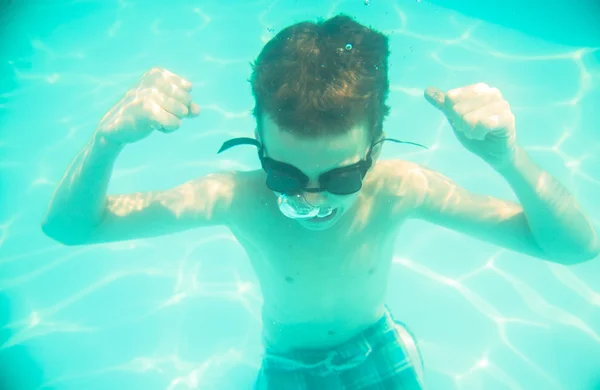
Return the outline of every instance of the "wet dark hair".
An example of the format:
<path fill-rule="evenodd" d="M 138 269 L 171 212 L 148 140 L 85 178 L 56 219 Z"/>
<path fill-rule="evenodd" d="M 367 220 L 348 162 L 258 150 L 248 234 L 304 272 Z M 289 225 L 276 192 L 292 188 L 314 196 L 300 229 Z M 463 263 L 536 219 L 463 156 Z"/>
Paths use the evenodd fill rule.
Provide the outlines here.
<path fill-rule="evenodd" d="M 253 70 L 250 81 L 255 102 L 253 113 L 257 121 L 257 129 L 260 135 L 262 124 L 262 115 L 268 114 L 279 127 L 296 135 L 309 137 L 346 133 L 351 127 L 366 122 L 373 139 L 381 134 L 383 121 L 390 109 L 385 103 L 389 91 L 388 68 L 388 38 L 383 34 L 362 25 L 345 15 L 339 15 L 324 21 L 298 23 L 284 29 L 267 43 L 252 66 Z"/>

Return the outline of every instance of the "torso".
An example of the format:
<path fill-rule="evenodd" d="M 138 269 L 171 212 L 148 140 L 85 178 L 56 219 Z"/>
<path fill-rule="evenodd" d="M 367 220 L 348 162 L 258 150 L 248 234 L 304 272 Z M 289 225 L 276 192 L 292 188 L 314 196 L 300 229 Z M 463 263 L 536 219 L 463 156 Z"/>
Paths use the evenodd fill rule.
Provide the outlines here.
<path fill-rule="evenodd" d="M 247 253 L 258 278 L 264 299 L 263 310 L 263 325 L 265 342 L 271 348 L 282 352 L 297 348 L 325 348 L 342 343 L 376 322 L 384 314 L 384 303 L 395 238 L 402 217 L 396 205 L 394 218 L 389 217 L 394 204 L 386 199 L 382 199 L 381 182 L 384 178 L 384 165 L 378 164 L 368 178 L 355 205 L 330 229 L 323 231 L 310 231 L 282 215 L 277 208 L 275 195 L 265 188 L 263 172 L 249 172 L 244 187 L 251 187 L 243 190 L 247 197 L 242 217 L 232 227 L 232 231 Z"/>

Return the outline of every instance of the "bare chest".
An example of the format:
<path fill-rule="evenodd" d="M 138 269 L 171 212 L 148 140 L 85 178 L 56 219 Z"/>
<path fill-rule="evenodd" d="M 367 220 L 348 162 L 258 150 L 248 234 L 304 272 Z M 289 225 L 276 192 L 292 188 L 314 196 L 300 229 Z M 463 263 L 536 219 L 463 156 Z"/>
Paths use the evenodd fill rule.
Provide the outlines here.
<path fill-rule="evenodd" d="M 342 221 L 329 231 L 311 232 L 298 225 L 295 221 L 277 219 L 263 219 L 263 224 L 236 235 L 247 253 L 258 278 L 264 299 L 264 309 L 270 316 L 293 322 L 314 321 L 316 316 L 327 322 L 326 317 L 336 318 L 357 317 L 351 310 L 372 310 L 381 300 L 385 293 L 392 257 L 395 229 L 375 220 L 356 222 L 350 214 L 347 219 Z"/>
<path fill-rule="evenodd" d="M 318 238 L 304 237 L 300 234 L 288 234 L 284 231 L 279 230 L 270 235 L 271 239 L 265 240 L 261 239 L 257 240 L 262 249 L 261 253 L 251 259 L 258 271 L 273 277 L 277 277 L 290 284 L 297 284 L 321 282 L 333 282 L 364 280 L 373 275 L 382 264 L 383 259 L 391 256 L 390 235 L 375 231 L 370 235 L 366 233 L 353 235 L 346 233 L 339 236 L 327 235 Z"/>
<path fill-rule="evenodd" d="M 322 347 L 342 342 L 382 317 L 396 234 L 400 224 L 398 218 L 391 218 L 389 202 L 376 200 L 376 194 L 381 194 L 380 186 L 372 185 L 379 190 L 364 191 L 365 195 L 359 198 L 355 208 L 351 210 L 331 228 L 323 231 L 309 231 L 296 222 L 282 216 L 270 194 L 260 197 L 232 229 L 238 241 L 245 249 L 259 282 L 263 298 L 262 314 L 265 338 L 270 344 L 282 349 L 297 347 Z"/>

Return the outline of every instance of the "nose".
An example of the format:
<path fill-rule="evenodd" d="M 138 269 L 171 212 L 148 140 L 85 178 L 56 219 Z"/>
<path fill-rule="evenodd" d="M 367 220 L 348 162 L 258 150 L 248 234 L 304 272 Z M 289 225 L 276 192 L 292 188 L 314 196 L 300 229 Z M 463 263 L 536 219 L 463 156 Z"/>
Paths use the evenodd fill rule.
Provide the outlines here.
<path fill-rule="evenodd" d="M 318 206 L 325 205 L 327 202 L 327 196 L 325 192 L 314 193 L 312 192 L 304 192 L 303 194 L 305 199 L 310 205 L 314 206 Z"/>

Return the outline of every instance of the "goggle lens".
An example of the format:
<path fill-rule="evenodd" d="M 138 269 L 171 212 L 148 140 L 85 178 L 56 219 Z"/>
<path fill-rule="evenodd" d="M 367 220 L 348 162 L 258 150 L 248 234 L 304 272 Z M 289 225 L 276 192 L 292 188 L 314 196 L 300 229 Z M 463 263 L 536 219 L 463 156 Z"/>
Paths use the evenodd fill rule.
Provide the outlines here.
<path fill-rule="evenodd" d="M 324 190 L 333 194 L 340 195 L 348 195 L 359 191 L 362 186 L 362 176 L 358 170 L 351 170 L 353 171 L 340 172 L 326 177 L 321 184 Z M 285 172 L 274 170 L 269 170 L 267 176 L 267 183 L 268 188 L 276 192 L 288 194 L 295 194 L 306 190 L 307 181 Z M 309 190 L 308 192 L 313 192 Z"/>
<path fill-rule="evenodd" d="M 333 175 L 327 176 L 326 180 L 325 187 L 327 191 L 333 194 L 340 195 L 348 195 L 357 192 L 361 189 L 362 185 L 362 177 L 361 173 L 357 170 L 351 170 L 353 171 L 340 172 Z"/>

